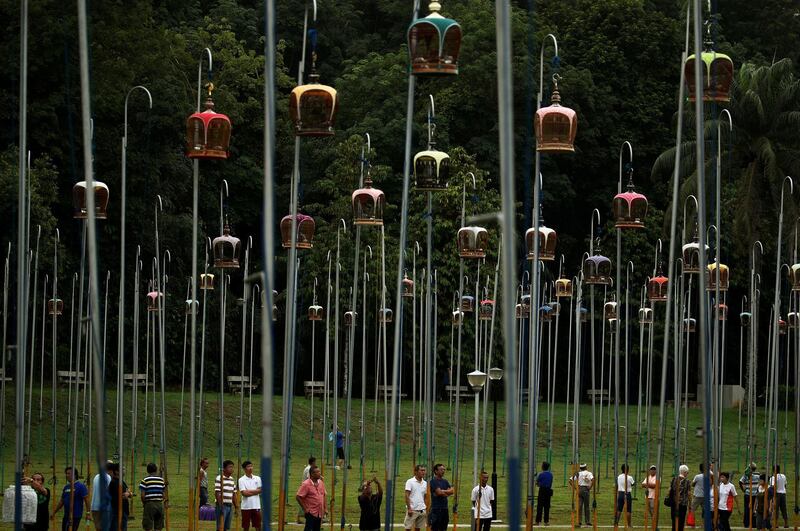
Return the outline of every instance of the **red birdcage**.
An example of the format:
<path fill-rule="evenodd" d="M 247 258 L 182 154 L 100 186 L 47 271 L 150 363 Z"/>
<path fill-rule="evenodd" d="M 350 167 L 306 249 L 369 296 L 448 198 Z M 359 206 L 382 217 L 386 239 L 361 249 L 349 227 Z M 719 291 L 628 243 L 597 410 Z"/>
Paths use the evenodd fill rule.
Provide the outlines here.
<path fill-rule="evenodd" d="M 205 110 L 201 112 L 195 112 L 187 119 L 186 130 L 186 153 L 189 158 L 206 159 L 227 159 L 229 155 L 229 147 L 232 125 L 230 119 L 225 115 L 214 111 L 214 105 L 211 95 L 214 89 L 213 82 L 206 85 L 208 94 L 205 104 Z"/>

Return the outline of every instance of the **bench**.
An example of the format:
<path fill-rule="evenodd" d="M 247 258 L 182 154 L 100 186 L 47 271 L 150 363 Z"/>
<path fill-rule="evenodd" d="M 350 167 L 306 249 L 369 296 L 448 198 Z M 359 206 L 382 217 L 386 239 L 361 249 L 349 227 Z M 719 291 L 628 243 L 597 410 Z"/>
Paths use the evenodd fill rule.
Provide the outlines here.
<path fill-rule="evenodd" d="M 85 384 L 85 375 L 83 371 L 66 371 L 62 370 L 57 372 L 57 376 L 59 383 L 66 384 L 71 384 L 76 383 L 81 384 Z"/>
<path fill-rule="evenodd" d="M 460 388 L 460 398 L 465 401 L 474 397 L 474 393 L 468 385 L 461 385 Z M 446 385 L 445 390 L 451 400 L 456 398 L 456 392 L 459 388 L 459 386 L 453 385 Z"/>
<path fill-rule="evenodd" d="M 130 387 L 134 387 L 134 373 L 124 373 L 123 376 L 123 382 L 124 386 Z M 147 375 L 144 373 L 139 373 L 135 375 L 136 385 L 142 387 L 146 384 L 147 380 Z"/>
<path fill-rule="evenodd" d="M 13 381 L 11 376 L 6 376 L 4 373 L 4 371 L 1 367 L 0 370 L 0 381 L 9 382 Z"/>
<path fill-rule="evenodd" d="M 227 376 L 227 382 L 229 387 L 233 393 L 239 392 L 243 392 L 246 390 L 255 390 L 258 386 L 255 382 L 251 382 L 249 376 Z"/>
<path fill-rule="evenodd" d="M 306 398 L 310 398 L 313 396 L 325 396 L 325 381 L 303 381 L 304 390 L 304 394 Z M 327 394 L 330 395 L 332 394 L 332 390 L 328 389 Z"/>
<path fill-rule="evenodd" d="M 591 401 L 593 397 L 599 399 L 601 403 L 602 401 L 609 402 L 609 390 L 605 389 L 587 389 L 587 398 Z"/>
<path fill-rule="evenodd" d="M 377 390 L 380 397 L 385 398 L 391 398 L 395 394 L 394 390 L 394 386 L 388 385 L 378 385 Z M 407 397 L 407 393 L 400 393 L 399 397 L 403 398 Z"/>

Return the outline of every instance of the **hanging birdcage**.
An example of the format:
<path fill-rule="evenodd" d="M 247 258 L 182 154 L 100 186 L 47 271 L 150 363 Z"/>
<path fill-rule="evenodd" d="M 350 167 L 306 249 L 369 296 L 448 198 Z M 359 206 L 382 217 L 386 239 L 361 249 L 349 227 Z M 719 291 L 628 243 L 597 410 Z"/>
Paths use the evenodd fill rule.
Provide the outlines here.
<path fill-rule="evenodd" d="M 358 313 L 354 311 L 347 311 L 344 315 L 344 325 L 347 326 L 353 326 L 357 321 Z"/>
<path fill-rule="evenodd" d="M 229 155 L 229 147 L 232 125 L 230 120 L 226 115 L 215 112 L 211 95 L 214 89 L 213 83 L 207 83 L 208 93 L 204 112 L 195 112 L 187 119 L 186 130 L 186 153 L 189 158 L 206 159 L 227 159 Z"/>
<path fill-rule="evenodd" d="M 792 311 L 788 313 L 787 317 L 788 327 L 791 329 L 798 329 L 800 326 L 800 313 Z"/>
<path fill-rule="evenodd" d="M 684 321 L 684 331 L 689 332 L 687 333 L 692 333 L 696 332 L 696 319 L 694 318 L 685 318 Z"/>
<path fill-rule="evenodd" d="M 638 313 L 639 323 L 644 325 L 645 324 L 653 324 L 653 309 L 646 307 L 640 308 Z"/>
<path fill-rule="evenodd" d="M 402 289 L 401 296 L 403 297 L 410 298 L 414 296 L 414 281 L 408 277 L 407 273 L 404 273 L 404 277 L 402 281 Z"/>
<path fill-rule="evenodd" d="M 353 192 L 351 198 L 354 219 L 353 223 L 356 225 L 383 226 L 383 221 L 385 202 L 385 194 L 380 190 L 372 187 L 372 181 L 368 172 L 363 188 L 358 189 Z"/>
<path fill-rule="evenodd" d="M 590 319 L 590 314 L 588 310 L 584 307 L 580 307 L 579 310 L 579 316 L 580 322 L 584 323 L 589 321 Z"/>
<path fill-rule="evenodd" d="M 225 269 L 228 268 L 238 268 L 241 245 L 240 239 L 230 234 L 230 225 L 226 222 L 223 229 L 223 234 L 214 239 L 212 243 L 214 259 L 214 267 Z"/>
<path fill-rule="evenodd" d="M 530 306 L 526 307 L 520 303 L 515 304 L 515 319 L 528 319 L 530 312 Z"/>
<path fill-rule="evenodd" d="M 545 305 L 540 306 L 539 310 L 540 320 L 543 322 L 551 322 L 553 319 L 553 311 L 552 307 L 547 304 L 543 304 Z"/>
<path fill-rule="evenodd" d="M 295 87 L 291 92 L 289 102 L 290 116 L 294 124 L 295 136 L 321 137 L 334 135 L 335 118 L 338 111 L 338 94 L 334 88 L 319 83 L 319 76 L 316 70 L 316 52 L 312 51 L 312 63 L 309 78 L 309 83 Z"/>
<path fill-rule="evenodd" d="M 201 290 L 214 290 L 214 282 L 215 274 L 210 274 L 204 273 L 200 275 L 200 284 L 199 286 Z"/>
<path fill-rule="evenodd" d="M 560 105 L 561 99 L 558 87 L 558 77 L 553 75 L 553 91 L 551 97 L 551 104 L 536 111 L 534 119 L 534 127 L 537 151 L 545 153 L 574 152 L 574 143 L 577 131 L 577 114 L 573 109 Z"/>
<path fill-rule="evenodd" d="M 93 181 L 94 195 L 95 218 L 103 220 L 107 219 L 107 210 L 109 199 L 109 187 L 104 183 L 96 180 Z M 80 181 L 73 186 L 73 206 L 74 210 L 73 219 L 87 219 L 88 215 L 87 208 L 87 185 L 86 181 Z"/>
<path fill-rule="evenodd" d="M 488 232 L 484 227 L 471 226 L 459 228 L 457 235 L 457 245 L 460 258 L 479 259 L 486 257 L 486 250 L 488 246 Z"/>
<path fill-rule="evenodd" d="M 700 246 L 698 238 L 696 234 L 692 242 L 683 245 L 682 250 L 682 256 L 683 272 L 689 274 L 698 274 L 700 271 Z M 705 245 L 706 256 L 708 255 L 709 247 Z"/>
<path fill-rule="evenodd" d="M 407 31 L 407 38 L 410 60 L 411 74 L 427 76 L 436 75 L 458 75 L 458 60 L 462 35 L 461 27 L 456 21 L 442 16 L 439 12 L 442 5 L 436 0 L 432 0 L 429 4 L 429 15 L 425 17 L 414 20 Z"/>
<path fill-rule="evenodd" d="M 494 311 L 495 302 L 489 299 L 485 299 L 480 302 L 479 319 L 485 321 L 491 321 L 493 317 Z"/>
<path fill-rule="evenodd" d="M 618 305 L 615 300 L 611 300 L 604 304 L 604 318 L 611 323 L 615 323 L 618 317 Z"/>
<path fill-rule="evenodd" d="M 163 307 L 164 300 L 164 296 L 163 292 L 152 291 L 146 294 L 147 302 L 147 310 L 150 312 L 155 312 L 161 310 Z"/>
<path fill-rule="evenodd" d="M 714 304 L 714 310 L 715 314 L 718 321 L 727 321 L 728 315 L 728 309 L 727 305 L 723 303 L 724 304 Z"/>
<path fill-rule="evenodd" d="M 447 153 L 433 149 L 429 149 L 416 154 L 414 158 L 414 186 L 417 191 L 429 191 L 434 192 L 446 189 L 449 178 L 450 158 Z"/>
<path fill-rule="evenodd" d="M 308 311 L 308 321 L 322 321 L 324 318 L 323 307 L 314 303 L 313 305 L 309 306 Z"/>
<path fill-rule="evenodd" d="M 740 315 L 740 323 L 742 327 L 749 327 L 751 323 L 752 319 L 752 313 L 748 312 L 741 312 Z"/>
<path fill-rule="evenodd" d="M 585 259 L 583 263 L 584 283 L 591 285 L 612 285 L 611 268 L 611 261 L 607 257 L 597 254 Z"/>
<path fill-rule="evenodd" d="M 185 315 L 189 316 L 197 312 L 200 303 L 196 300 L 187 299 L 185 302 Z"/>
<path fill-rule="evenodd" d="M 555 290 L 557 298 L 571 298 L 573 295 L 573 285 L 572 280 L 562 277 L 555 281 Z"/>
<path fill-rule="evenodd" d="M 646 217 L 648 209 L 648 202 L 646 196 L 635 191 L 631 172 L 631 176 L 627 187 L 627 191 L 617 194 L 614 198 L 612 204 L 612 208 L 615 221 L 615 228 L 644 228 L 644 221 Z"/>
<path fill-rule="evenodd" d="M 715 261 L 707 266 L 708 273 L 706 291 L 715 291 L 717 288 L 717 281 L 719 284 L 719 291 L 724 292 L 728 290 L 729 284 L 729 268 L 724 264 L 719 263 L 719 275 L 717 275 L 717 265 Z"/>
<path fill-rule="evenodd" d="M 378 317 L 379 323 L 384 324 L 393 323 L 393 310 L 386 308 L 380 309 Z"/>
<path fill-rule="evenodd" d="M 713 51 L 702 51 L 701 56 L 702 64 L 702 101 L 722 103 L 730 101 L 730 91 L 734 75 L 734 67 L 733 62 L 729 56 Z M 684 71 L 688 92 L 689 101 L 694 102 L 697 97 L 697 84 L 695 74 L 695 63 L 696 57 L 694 53 L 685 60 Z"/>
<path fill-rule="evenodd" d="M 47 301 L 47 311 L 48 315 L 54 315 L 58 316 L 63 315 L 64 303 L 62 299 L 58 298 L 52 298 Z"/>
<path fill-rule="evenodd" d="M 467 295 L 463 295 L 460 299 L 460 308 L 462 312 L 466 313 L 470 313 L 474 312 L 475 308 L 475 300 L 473 296 Z"/>
<path fill-rule="evenodd" d="M 787 322 L 781 318 L 780 318 L 778 322 L 778 327 L 779 335 L 786 335 L 788 326 L 787 327 Z"/>
<path fill-rule="evenodd" d="M 298 213 L 296 217 L 296 240 L 295 245 L 297 249 L 309 249 L 313 248 L 313 241 L 315 233 L 315 222 L 313 217 L 304 214 Z M 280 229 L 283 248 L 291 248 L 292 230 L 292 216 L 288 215 L 283 217 L 280 223 Z"/>
<path fill-rule="evenodd" d="M 464 312 L 459 310 L 454 310 L 451 315 L 451 323 L 453 327 L 455 327 L 460 326 L 463 322 Z"/>
<path fill-rule="evenodd" d="M 669 285 L 668 278 L 662 274 L 661 267 L 660 265 L 657 276 L 648 279 L 647 290 L 648 299 L 652 302 L 663 302 L 668 299 L 669 289 Z"/>
<path fill-rule="evenodd" d="M 539 239 L 539 260 L 544 261 L 552 261 L 555 259 L 557 240 L 557 234 L 555 230 L 541 224 L 538 231 Z M 527 254 L 528 260 L 534 260 L 534 236 L 537 232 L 535 228 L 530 228 L 526 230 L 526 241 L 528 252 Z"/>
<path fill-rule="evenodd" d="M 792 291 L 800 291 L 800 263 L 790 266 L 788 274 L 791 288 Z"/>
<path fill-rule="evenodd" d="M 561 304 L 557 301 L 551 301 L 546 304 L 551 307 L 553 317 L 559 316 L 560 314 Z"/>

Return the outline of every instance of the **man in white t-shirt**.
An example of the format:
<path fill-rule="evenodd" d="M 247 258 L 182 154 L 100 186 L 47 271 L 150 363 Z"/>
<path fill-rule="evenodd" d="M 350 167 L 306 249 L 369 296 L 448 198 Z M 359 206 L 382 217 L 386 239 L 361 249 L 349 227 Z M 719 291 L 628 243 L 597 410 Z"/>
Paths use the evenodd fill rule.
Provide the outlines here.
<path fill-rule="evenodd" d="M 704 479 L 705 465 L 701 463 L 699 467 L 700 473 L 695 475 L 692 480 L 691 485 L 693 489 L 690 510 L 694 515 L 695 519 L 700 518 L 702 519 L 704 514 L 704 502 L 705 498 L 704 483 Z M 709 470 L 710 480 L 710 484 L 713 485 L 713 465 Z"/>
<path fill-rule="evenodd" d="M 775 487 L 774 491 L 776 496 L 776 511 L 779 511 L 784 520 L 784 527 L 788 528 L 788 518 L 786 500 L 787 490 L 786 492 L 787 479 L 785 475 L 780 472 L 780 466 L 775 464 L 773 473 L 770 477 L 769 482 L 770 487 Z"/>
<path fill-rule="evenodd" d="M 581 527 L 581 514 L 583 514 L 585 525 L 591 525 L 590 508 L 590 492 L 594 482 L 594 475 L 589 471 L 586 463 L 581 463 L 579 466 L 580 469 L 578 473 L 568 480 L 573 490 L 577 484 L 579 499 L 579 505 L 577 519 L 577 527 Z"/>
<path fill-rule="evenodd" d="M 248 460 L 243 463 L 244 475 L 238 481 L 238 488 L 242 498 L 241 505 L 242 523 L 242 527 L 245 531 L 249 530 L 251 523 L 255 530 L 261 530 L 261 504 L 260 497 L 262 490 L 262 482 L 260 477 L 253 475 L 253 466 L 252 462 Z"/>
<path fill-rule="evenodd" d="M 405 488 L 405 495 L 406 515 L 404 521 L 404 529 L 409 530 L 413 529 L 418 530 L 427 527 L 427 515 L 428 509 L 426 501 L 427 487 L 427 482 L 424 478 L 426 471 L 425 465 L 416 464 L 414 471 L 414 476 L 406 481 Z"/>
<path fill-rule="evenodd" d="M 622 513 L 625 512 L 625 518 L 627 523 L 627 527 L 631 527 L 631 522 L 632 502 L 631 491 L 635 481 L 633 477 L 629 473 L 629 465 L 623 464 L 621 468 L 621 472 L 617 478 L 617 492 L 614 523 L 615 527 L 617 526 Z"/>
<path fill-rule="evenodd" d="M 481 471 L 479 484 L 474 487 L 471 494 L 471 500 L 473 504 L 473 518 L 478 520 L 478 525 L 475 531 L 490 531 L 492 516 L 492 503 L 496 497 L 493 488 L 487 484 L 489 476 L 486 471 Z"/>

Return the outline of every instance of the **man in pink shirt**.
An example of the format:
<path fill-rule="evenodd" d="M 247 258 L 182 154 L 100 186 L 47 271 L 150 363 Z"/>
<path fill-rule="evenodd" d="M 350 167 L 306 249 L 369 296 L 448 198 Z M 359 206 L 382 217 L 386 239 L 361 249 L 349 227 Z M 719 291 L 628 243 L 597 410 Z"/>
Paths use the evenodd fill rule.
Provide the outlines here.
<path fill-rule="evenodd" d="M 312 466 L 309 471 L 309 478 L 303 481 L 296 495 L 296 499 L 302 508 L 305 514 L 305 531 L 320 531 L 322 519 L 327 513 L 326 504 L 326 492 L 324 484 L 321 478 L 320 469 L 316 466 Z"/>

